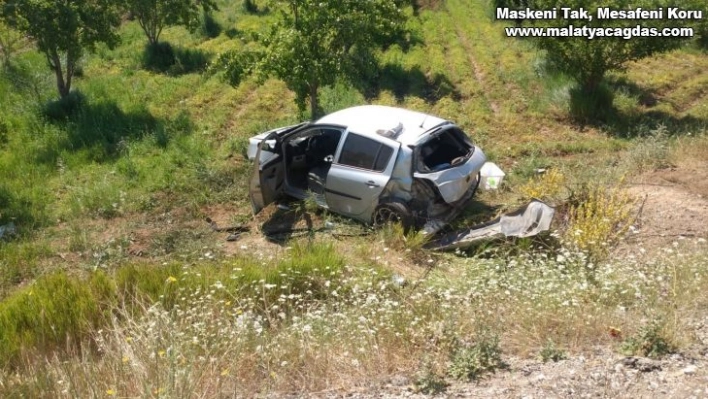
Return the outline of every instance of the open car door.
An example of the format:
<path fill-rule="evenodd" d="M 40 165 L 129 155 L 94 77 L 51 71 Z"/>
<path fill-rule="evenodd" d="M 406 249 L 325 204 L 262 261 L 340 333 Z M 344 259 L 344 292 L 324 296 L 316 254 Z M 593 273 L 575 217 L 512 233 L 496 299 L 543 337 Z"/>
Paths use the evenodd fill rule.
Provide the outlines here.
<path fill-rule="evenodd" d="M 273 132 L 261 140 L 255 156 L 254 168 L 249 185 L 249 194 L 254 214 L 256 214 L 267 205 L 273 202 L 282 192 L 284 185 L 285 172 L 284 170 L 285 164 L 281 149 L 281 140 L 278 136 L 277 132 Z"/>

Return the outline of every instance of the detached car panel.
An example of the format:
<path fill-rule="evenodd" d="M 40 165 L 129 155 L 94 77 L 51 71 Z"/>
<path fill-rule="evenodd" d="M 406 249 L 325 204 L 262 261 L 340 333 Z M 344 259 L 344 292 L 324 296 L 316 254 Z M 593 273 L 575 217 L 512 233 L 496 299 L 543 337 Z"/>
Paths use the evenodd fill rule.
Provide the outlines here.
<path fill-rule="evenodd" d="M 272 130 L 253 137 L 249 140 L 248 157 L 256 162 L 250 184 L 250 196 L 255 214 L 282 195 L 303 199 L 313 195 L 320 206 L 367 223 L 382 223 L 388 220 L 397 220 L 412 227 L 433 225 L 440 226 L 474 194 L 479 184 L 479 172 L 486 160 L 484 153 L 472 143 L 465 133 L 453 123 L 431 115 L 393 107 L 367 105 L 345 109 L 328 115 L 313 123 L 305 123 Z"/>

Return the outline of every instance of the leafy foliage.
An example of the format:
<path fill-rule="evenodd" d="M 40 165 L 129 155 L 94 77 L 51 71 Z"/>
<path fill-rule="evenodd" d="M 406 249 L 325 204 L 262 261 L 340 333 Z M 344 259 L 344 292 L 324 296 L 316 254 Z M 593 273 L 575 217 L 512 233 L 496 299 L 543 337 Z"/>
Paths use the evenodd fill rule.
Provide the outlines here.
<path fill-rule="evenodd" d="M 364 2 L 356 0 L 347 0 L 335 2 L 323 2 L 316 0 L 282 0 L 278 2 L 283 6 L 282 17 L 264 41 L 265 51 L 259 65 L 261 73 L 274 76 L 285 81 L 289 88 L 295 92 L 297 103 L 301 111 L 305 111 L 307 99 L 310 101 L 311 119 L 319 114 L 318 91 L 320 87 L 334 84 L 338 78 L 352 79 L 359 75 L 363 69 L 376 67 L 373 51 L 402 29 L 405 18 L 398 2 L 375 0 Z"/>
<path fill-rule="evenodd" d="M 537 40 L 538 46 L 547 51 L 549 61 L 552 66 L 574 78 L 585 92 L 592 92 L 598 88 L 606 73 L 615 70 L 623 70 L 629 62 L 644 58 L 656 53 L 673 49 L 680 46 L 685 42 L 678 38 L 638 37 L 632 37 L 630 41 L 621 37 L 598 37 L 592 40 L 582 37 L 573 37 L 560 40 L 556 38 L 543 38 Z M 607 1 L 600 4 L 593 0 L 571 0 L 563 2 L 562 6 L 577 9 L 583 8 L 593 15 L 600 6 L 616 9 L 626 8 L 626 1 L 620 0 Z M 634 28 L 642 21 L 632 20 L 602 20 L 597 18 L 584 23 L 590 27 Z M 643 0 L 633 2 L 631 7 L 641 7 L 645 9 L 656 9 L 674 4 L 663 0 Z M 550 9 L 559 5 L 557 0 L 536 0 L 533 5 L 540 9 Z M 554 21 L 557 26 L 566 25 L 569 21 L 563 20 Z M 652 21 L 654 26 L 660 27 L 667 22 Z M 675 25 L 678 21 L 669 21 Z"/>
<path fill-rule="evenodd" d="M 3 65 L 7 66 L 13 53 L 17 50 L 17 45 L 21 42 L 22 38 L 20 34 L 15 30 L 11 28 L 4 22 L 2 18 L 2 14 L 0 14 L 0 56 L 2 57 L 2 61 Z"/>
<path fill-rule="evenodd" d="M 156 44 L 159 40 L 160 35 L 166 26 L 177 25 L 182 25 L 194 31 L 200 27 L 202 12 L 207 13 L 212 10 L 217 9 L 216 3 L 212 0 L 126 0 L 125 5 L 126 9 L 135 17 L 146 36 L 150 44 Z"/>
<path fill-rule="evenodd" d="M 549 361 L 557 362 L 563 360 L 567 358 L 566 353 L 561 349 L 557 347 L 553 341 L 549 339 L 544 346 L 540 352 L 539 355 L 542 361 L 545 363 Z"/>
<path fill-rule="evenodd" d="M 603 187 L 599 186 L 589 187 L 585 186 L 571 195 L 570 206 L 568 213 L 569 223 L 569 228 L 566 232 L 567 239 L 578 248 L 598 257 L 605 256 L 613 244 L 629 230 L 634 220 L 633 208 L 637 200 L 617 186 L 613 187 Z"/>
<path fill-rule="evenodd" d="M 93 328 L 101 323 L 103 315 L 100 308 L 100 302 L 110 300 L 111 289 L 105 275 L 98 273 L 86 284 L 70 278 L 64 273 L 57 273 L 40 278 L 36 282 L 0 304 L 0 352 L 3 366 L 17 359 L 23 349 L 32 347 L 49 349 L 69 343 L 75 344 Z"/>
<path fill-rule="evenodd" d="M 118 37 L 114 29 L 119 25 L 120 19 L 114 3 L 108 0 L 70 0 L 59 2 L 44 0 L 6 0 L 2 3 L 4 15 L 8 24 L 32 38 L 40 51 L 46 56 L 49 66 L 55 74 L 60 97 L 64 98 L 69 94 L 73 78 L 77 70 L 77 63 L 81 57 L 85 48 L 91 48 L 101 41 L 111 47 L 117 43 Z"/>
<path fill-rule="evenodd" d="M 561 172 L 556 169 L 551 169 L 545 173 L 530 180 L 519 188 L 519 191 L 527 198 L 531 199 L 535 198 L 553 202 L 564 199 L 563 196 L 566 190 L 566 178 Z"/>
<path fill-rule="evenodd" d="M 501 351 L 498 337 L 487 334 L 482 334 L 478 341 L 469 347 L 461 346 L 453 353 L 450 366 L 448 371 L 451 377 L 460 380 L 466 380 L 470 381 L 477 380 L 486 373 L 492 373 L 498 369 L 506 367 L 506 365 L 501 358 Z"/>
<path fill-rule="evenodd" d="M 437 395 L 445 392 L 450 384 L 445 380 L 444 376 L 439 373 L 435 370 L 434 366 L 430 360 L 426 359 L 423 363 L 421 368 L 414 383 L 415 391 L 421 393 L 428 395 Z"/>
<path fill-rule="evenodd" d="M 624 352 L 630 355 L 637 354 L 653 358 L 659 358 L 665 355 L 676 352 L 675 346 L 664 336 L 663 325 L 660 321 L 653 321 L 653 322 L 640 328 L 634 336 L 630 337 L 623 343 L 622 348 Z"/>
<path fill-rule="evenodd" d="M 697 22 L 694 28 L 698 46 L 704 50 L 708 49 L 708 17 L 705 16 L 708 14 L 708 3 L 702 0 L 687 0 L 681 3 L 683 8 L 693 10 L 698 10 L 703 12 L 703 18 Z"/>

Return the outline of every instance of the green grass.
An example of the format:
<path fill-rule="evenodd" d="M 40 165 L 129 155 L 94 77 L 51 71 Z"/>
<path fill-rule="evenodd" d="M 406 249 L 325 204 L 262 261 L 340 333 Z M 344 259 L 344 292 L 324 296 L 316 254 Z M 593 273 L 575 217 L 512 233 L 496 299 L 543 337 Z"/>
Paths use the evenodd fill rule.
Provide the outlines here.
<path fill-rule="evenodd" d="M 266 314 L 298 310 L 275 306 L 282 296 L 295 295 L 307 302 L 330 297 L 327 281 L 339 279 L 343 271 L 343 258 L 336 253 L 332 245 L 320 243 L 294 245 L 285 257 L 277 259 L 239 258 L 233 262 L 220 264 L 208 263 L 187 267 L 175 262 L 164 265 L 135 264 L 125 265 L 109 275 L 99 270 L 83 280 L 63 272 L 49 274 L 38 278 L 34 283 L 9 295 L 0 304 L 0 368 L 16 364 L 24 351 L 39 353 L 76 348 L 96 331 L 111 322 L 111 314 L 120 304 L 134 312 L 145 306 L 157 303 L 169 310 L 177 304 L 185 305 L 183 297 L 189 293 L 209 292 L 218 287 L 216 295 L 223 299 L 239 302 L 258 298 L 259 303 L 253 304 L 252 309 Z M 20 253 L 25 259 L 32 255 Z"/>
<path fill-rule="evenodd" d="M 51 352 L 54 348 L 76 345 L 98 327 L 102 324 L 102 305 L 109 309 L 105 301 L 109 300 L 111 292 L 104 275 L 96 274 L 87 285 L 62 273 L 58 273 L 39 278 L 35 283 L 3 301 L 0 305 L 0 350 L 3 360 L 3 366 L 16 364 L 23 352 L 33 350 Z"/>

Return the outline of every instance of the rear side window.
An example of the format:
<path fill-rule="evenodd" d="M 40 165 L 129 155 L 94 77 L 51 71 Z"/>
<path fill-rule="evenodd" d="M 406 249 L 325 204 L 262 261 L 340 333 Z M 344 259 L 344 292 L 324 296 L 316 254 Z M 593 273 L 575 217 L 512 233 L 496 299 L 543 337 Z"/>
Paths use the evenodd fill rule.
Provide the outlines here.
<path fill-rule="evenodd" d="M 345 142 L 338 162 L 343 165 L 372 170 L 380 172 L 385 169 L 393 152 L 392 148 L 379 142 L 356 134 L 350 133 Z"/>
<path fill-rule="evenodd" d="M 392 148 L 382 144 L 375 162 L 374 170 L 379 172 L 384 171 L 388 163 L 393 152 Z"/>

